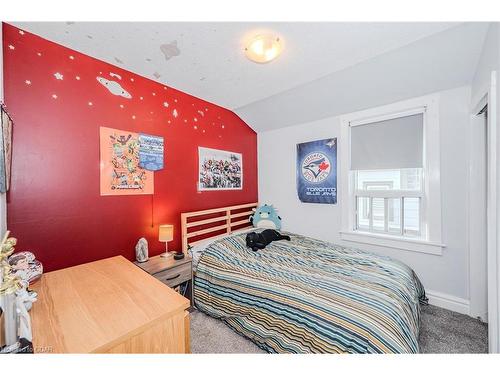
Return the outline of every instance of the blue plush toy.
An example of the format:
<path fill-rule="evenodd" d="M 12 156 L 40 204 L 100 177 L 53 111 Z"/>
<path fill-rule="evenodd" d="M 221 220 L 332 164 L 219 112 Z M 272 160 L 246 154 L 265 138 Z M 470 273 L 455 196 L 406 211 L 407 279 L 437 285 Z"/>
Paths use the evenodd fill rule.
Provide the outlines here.
<path fill-rule="evenodd" d="M 249 217 L 250 221 L 255 228 L 265 228 L 272 229 L 281 230 L 281 217 L 277 215 L 275 208 L 271 205 L 264 204 L 263 206 L 257 207 L 257 209 L 253 209 L 254 213 Z"/>

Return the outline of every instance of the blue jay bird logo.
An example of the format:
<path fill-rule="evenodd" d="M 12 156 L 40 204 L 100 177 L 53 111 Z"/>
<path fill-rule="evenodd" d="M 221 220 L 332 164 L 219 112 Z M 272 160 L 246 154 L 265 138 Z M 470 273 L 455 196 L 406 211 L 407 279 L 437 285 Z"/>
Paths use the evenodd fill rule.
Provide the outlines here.
<path fill-rule="evenodd" d="M 302 174 L 305 179 L 309 182 L 314 183 L 319 183 L 323 181 L 327 178 L 330 173 L 331 169 L 331 165 L 330 161 L 326 155 L 321 152 L 315 152 L 307 155 L 304 159 L 302 163 Z"/>
<path fill-rule="evenodd" d="M 307 169 L 312 172 L 315 178 L 319 177 L 318 176 L 322 171 L 321 167 L 325 161 L 325 158 L 321 158 L 323 159 L 317 160 L 312 162 L 307 165 L 303 166 L 304 169 Z"/>

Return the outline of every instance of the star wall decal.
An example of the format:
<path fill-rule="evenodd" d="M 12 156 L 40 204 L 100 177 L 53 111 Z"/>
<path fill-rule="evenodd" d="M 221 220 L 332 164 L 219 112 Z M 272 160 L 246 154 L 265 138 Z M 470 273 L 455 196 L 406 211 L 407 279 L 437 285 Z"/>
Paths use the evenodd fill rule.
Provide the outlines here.
<path fill-rule="evenodd" d="M 191 123 L 194 130 L 199 130 L 203 133 L 207 133 L 203 126 L 204 115 L 209 111 L 209 108 L 204 107 L 198 108 L 196 103 L 191 103 L 196 116 L 191 118 L 194 123 Z M 173 99 L 173 103 L 179 103 L 178 98 L 169 98 L 169 101 L 160 102 L 164 108 L 170 108 L 170 104 Z M 56 80 L 64 80 L 64 74 L 58 71 L 52 74 Z M 177 109 L 173 108 L 170 115 L 174 118 L 178 118 L 180 115 Z M 29 78 L 24 80 L 25 85 L 32 86 L 32 82 Z M 53 100 L 59 99 L 58 94 L 54 93 L 53 94 L 49 94 Z M 8 44 L 8 50 L 15 50 L 16 46 L 12 44 Z M 67 58 L 71 60 L 76 60 L 75 55 L 67 55 Z M 81 76 L 75 74 L 74 79 L 78 81 L 81 81 Z M 184 118 L 183 121 L 186 125 L 189 124 L 190 119 Z M 175 124 L 175 121 L 168 119 L 166 124 Z M 87 101 L 87 106 L 92 107 L 94 103 L 91 101 Z M 37 52 L 35 51 L 36 55 L 40 57 L 42 56 L 42 51 Z M 111 76 L 115 76 L 119 79 L 122 78 L 112 72 Z M 136 114 L 130 116 L 133 120 L 137 119 Z M 18 30 L 20 35 L 26 34 L 22 30 Z M 152 96 L 158 96 L 156 92 L 151 92 Z M 120 103 L 119 107 L 124 110 L 124 105 Z M 164 90 L 168 91 L 168 87 L 162 86 Z M 135 82 L 134 78 L 129 78 L 131 82 Z M 222 129 L 225 129 L 224 125 L 219 123 Z M 145 100 L 142 95 L 139 100 Z M 152 115 L 155 112 L 151 111 Z M 219 120 L 222 117 L 218 116 Z"/>

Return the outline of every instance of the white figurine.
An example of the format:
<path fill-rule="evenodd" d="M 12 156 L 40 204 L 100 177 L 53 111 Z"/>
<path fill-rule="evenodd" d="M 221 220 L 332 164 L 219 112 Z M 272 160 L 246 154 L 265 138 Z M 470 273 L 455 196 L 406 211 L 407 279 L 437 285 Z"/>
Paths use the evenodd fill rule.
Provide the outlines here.
<path fill-rule="evenodd" d="M 148 243 L 146 239 L 144 238 L 140 238 L 135 248 L 136 260 L 139 262 L 146 262 L 148 259 Z"/>
<path fill-rule="evenodd" d="M 19 328 L 18 334 L 20 338 L 24 338 L 31 342 L 32 342 L 31 322 L 29 313 L 28 312 L 29 308 L 31 308 L 32 303 L 36 301 L 36 297 L 32 295 L 25 289 L 21 289 L 16 292 L 16 306 L 18 317 L 18 330 Z"/>

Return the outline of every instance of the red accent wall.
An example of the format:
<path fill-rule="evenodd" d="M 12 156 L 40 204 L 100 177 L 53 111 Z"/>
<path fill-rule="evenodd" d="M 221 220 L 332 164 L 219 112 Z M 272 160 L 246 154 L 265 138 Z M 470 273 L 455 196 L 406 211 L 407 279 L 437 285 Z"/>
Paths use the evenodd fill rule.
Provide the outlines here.
<path fill-rule="evenodd" d="M 7 195 L 8 228 L 18 240 L 17 250 L 32 250 L 48 271 L 121 254 L 133 260 L 135 243 L 142 235 L 148 239 L 150 256 L 163 252 L 164 244 L 157 241 L 158 224 L 174 223 L 174 241 L 168 244 L 171 250 L 180 249 L 180 216 L 182 212 L 257 201 L 257 146 L 256 133 L 231 111 L 49 41 L 4 23 L 3 36 L 5 103 L 14 121 L 12 179 L 11 189 Z M 109 127 L 164 136 L 165 143 L 165 169 L 154 173 L 155 195 L 119 196 L 99 196 L 99 126 Z M 198 146 L 227 150 L 242 153 L 244 170 L 243 191 L 197 192 Z M 97 75 L 117 81 L 132 95 L 132 100 L 113 95 L 96 80 Z M 56 79 L 55 73 L 62 73 L 63 79 Z M 119 74 L 122 79 L 114 78 L 109 73 Z M 174 108 L 178 113 L 178 118 L 172 115 Z"/>

